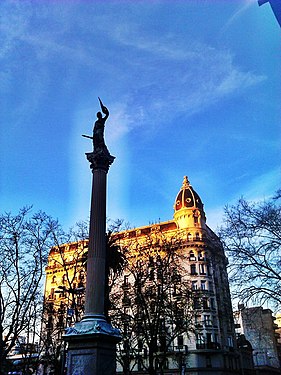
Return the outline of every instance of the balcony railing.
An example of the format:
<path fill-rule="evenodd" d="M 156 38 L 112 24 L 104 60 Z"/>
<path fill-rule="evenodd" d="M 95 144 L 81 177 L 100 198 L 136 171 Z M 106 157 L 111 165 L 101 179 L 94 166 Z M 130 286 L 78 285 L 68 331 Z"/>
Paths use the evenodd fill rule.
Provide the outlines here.
<path fill-rule="evenodd" d="M 197 343 L 196 345 L 196 349 L 202 349 L 215 350 L 219 350 L 221 347 L 219 343 L 211 342 L 207 343 Z"/>

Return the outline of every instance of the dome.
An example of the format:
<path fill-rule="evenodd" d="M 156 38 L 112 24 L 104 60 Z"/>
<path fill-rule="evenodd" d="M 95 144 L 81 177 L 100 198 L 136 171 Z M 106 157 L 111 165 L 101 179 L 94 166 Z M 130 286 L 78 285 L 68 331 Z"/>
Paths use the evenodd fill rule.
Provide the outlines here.
<path fill-rule="evenodd" d="M 191 208 L 195 209 L 196 208 L 203 211 L 203 204 L 199 196 L 193 189 L 189 182 L 187 176 L 184 176 L 183 184 L 176 198 L 174 208 L 175 212 L 176 212 L 183 208 Z"/>

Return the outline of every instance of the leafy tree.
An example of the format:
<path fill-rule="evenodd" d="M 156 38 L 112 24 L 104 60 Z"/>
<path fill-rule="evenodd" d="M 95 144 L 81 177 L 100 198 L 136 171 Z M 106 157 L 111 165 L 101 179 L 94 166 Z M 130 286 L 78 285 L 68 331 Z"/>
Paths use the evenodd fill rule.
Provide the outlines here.
<path fill-rule="evenodd" d="M 7 358 L 11 352 L 20 336 L 25 336 L 27 347 L 34 344 L 36 339 L 38 340 L 42 310 L 42 280 L 48 252 L 53 242 L 53 235 L 60 232 L 60 227 L 57 221 L 44 213 L 40 212 L 33 214 L 31 208 L 26 207 L 20 210 L 18 214 L 14 215 L 7 213 L 0 215 L 0 375 L 5 374 L 7 369 Z M 22 373 L 25 374 L 28 368 L 28 360 L 31 360 L 27 353 L 23 358 L 27 361 L 23 364 Z"/>
<path fill-rule="evenodd" d="M 122 250 L 126 252 L 126 265 L 123 278 L 123 285 L 120 279 L 119 287 L 113 288 L 111 295 L 112 308 L 110 312 L 112 323 L 121 330 L 123 338 L 118 351 L 118 360 L 123 368 L 124 374 L 129 374 L 134 370 L 144 369 L 150 374 L 163 373 L 170 355 L 169 351 L 179 337 L 188 334 L 191 330 L 193 314 L 192 309 L 192 301 L 190 280 L 186 276 L 185 262 L 186 252 L 182 251 L 182 243 L 180 239 L 172 238 L 167 238 L 160 232 L 152 236 L 148 235 L 140 240 L 136 238 L 131 242 L 127 242 L 127 246 Z"/>
<path fill-rule="evenodd" d="M 280 204 L 281 198 L 280 190 L 275 197 L 262 202 L 255 203 L 249 202 L 242 198 L 238 201 L 236 205 L 225 207 L 225 214 L 224 225 L 220 231 L 220 235 L 223 241 L 229 257 L 229 268 L 230 280 L 234 297 L 245 303 L 251 302 L 260 305 L 267 303 L 276 308 L 280 308 L 281 300 L 281 208 Z"/>
<path fill-rule="evenodd" d="M 106 279 L 105 284 L 104 313 L 107 321 L 110 321 L 109 311 L 111 307 L 110 295 L 113 288 L 118 280 L 124 269 L 126 262 L 126 257 L 124 252 L 122 252 L 121 248 L 117 241 L 116 237 L 114 237 L 113 233 L 110 229 L 106 235 L 106 254 L 105 275 Z"/>

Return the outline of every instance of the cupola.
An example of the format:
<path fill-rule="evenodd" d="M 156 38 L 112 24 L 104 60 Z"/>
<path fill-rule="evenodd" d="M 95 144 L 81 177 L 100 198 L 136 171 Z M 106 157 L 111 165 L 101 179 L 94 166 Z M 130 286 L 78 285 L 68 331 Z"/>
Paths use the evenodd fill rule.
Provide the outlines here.
<path fill-rule="evenodd" d="M 174 219 L 180 229 L 189 228 L 204 228 L 206 223 L 206 218 L 203 206 L 204 206 L 198 194 L 194 190 L 191 185 L 187 177 L 188 176 L 184 176 L 182 187 L 177 195 L 174 206 Z"/>

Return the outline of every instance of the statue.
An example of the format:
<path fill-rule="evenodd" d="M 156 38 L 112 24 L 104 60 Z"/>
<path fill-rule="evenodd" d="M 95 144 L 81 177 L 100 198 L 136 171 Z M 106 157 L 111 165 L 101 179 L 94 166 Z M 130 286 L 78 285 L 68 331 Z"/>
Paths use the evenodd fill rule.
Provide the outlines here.
<path fill-rule="evenodd" d="M 100 98 L 98 96 L 98 98 L 102 112 L 97 112 L 97 119 L 94 125 L 93 131 L 93 135 L 92 137 L 85 135 L 81 135 L 84 137 L 89 138 L 93 140 L 94 153 L 97 154 L 101 154 L 101 153 L 109 155 L 109 152 L 106 145 L 105 144 L 104 137 L 104 133 L 105 123 L 107 119 L 109 116 L 109 112 L 107 108 L 103 104 Z M 102 113 L 106 115 L 103 118 Z"/>

